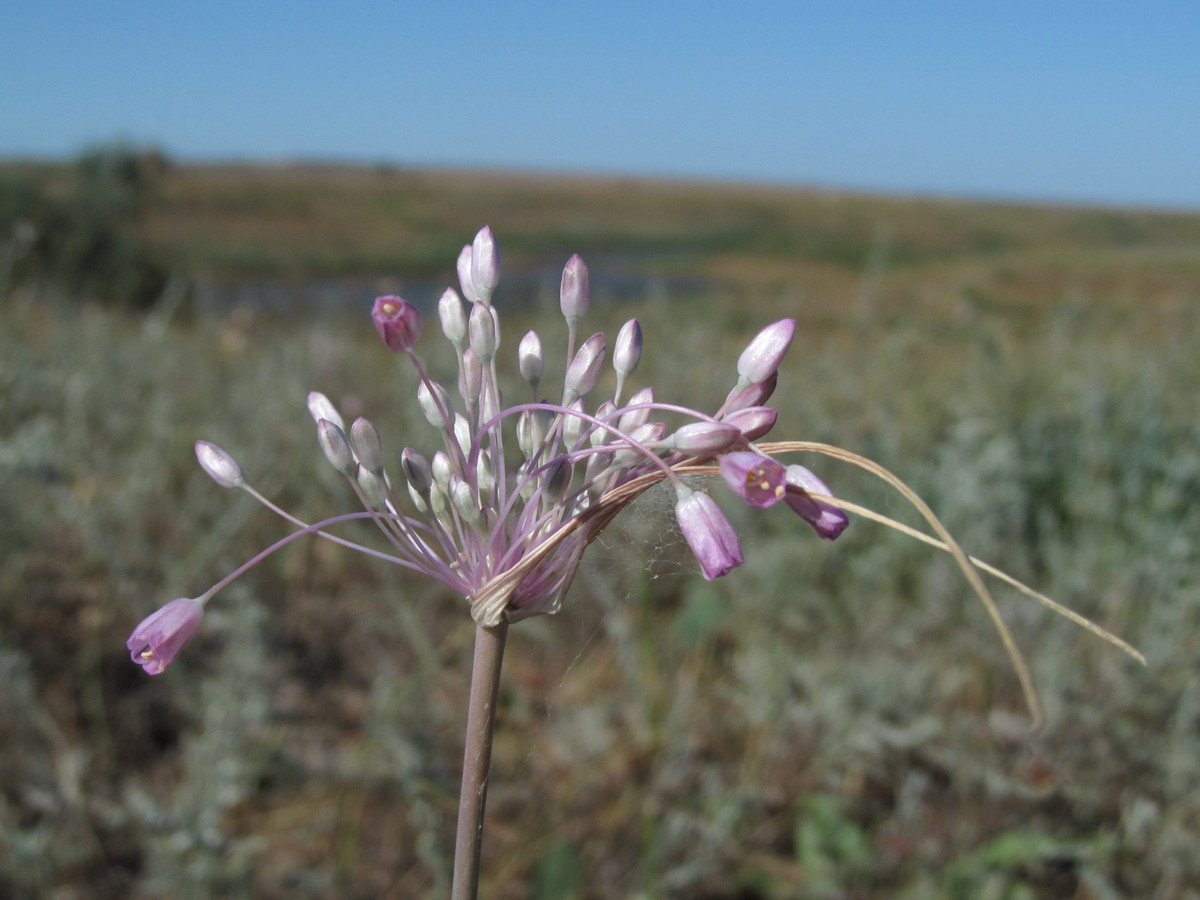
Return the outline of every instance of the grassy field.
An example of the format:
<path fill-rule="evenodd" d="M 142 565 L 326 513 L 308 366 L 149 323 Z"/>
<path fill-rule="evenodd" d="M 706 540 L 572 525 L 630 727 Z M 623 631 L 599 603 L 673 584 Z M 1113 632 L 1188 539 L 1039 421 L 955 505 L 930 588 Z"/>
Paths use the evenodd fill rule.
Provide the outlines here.
<path fill-rule="evenodd" d="M 636 384 L 705 410 L 724 399 L 743 343 L 773 317 L 795 316 L 800 333 L 780 376 L 778 438 L 825 440 L 871 456 L 917 488 L 966 548 L 1130 639 L 1150 660 L 1145 668 L 1007 589 L 996 593 L 1048 707 L 1046 728 L 1028 737 L 1019 687 L 991 625 L 956 568 L 943 555 L 862 520 L 829 545 L 779 509 L 752 514 L 713 489 L 742 534 L 747 564 L 716 583 L 703 582 L 662 496 L 647 495 L 593 546 L 560 615 L 513 626 L 503 680 L 480 896 L 491 898 L 1005 898 L 1200 898 L 1200 813 L 1200 215 L 869 196 L 760 187 L 327 167 L 181 167 L 168 171 L 139 228 L 187 282 L 350 277 L 452 280 L 456 250 L 487 222 L 499 237 L 506 278 L 583 253 L 598 281 L 610 270 L 695 279 L 704 291 L 593 306 L 588 325 L 609 335 L 634 314 L 647 335 Z M 278 553 L 214 601 L 200 635 L 165 675 L 151 680 L 129 661 L 123 643 L 135 622 L 171 597 L 194 595 L 287 531 L 277 519 L 201 474 L 190 445 L 204 437 L 232 451 L 258 489 L 306 519 L 353 510 L 355 500 L 321 455 L 303 399 L 313 388 L 377 422 L 392 458 L 406 445 L 432 449 L 409 375 L 380 344 L 366 315 L 279 315 L 241 307 L 211 317 L 167 304 L 138 317 L 26 283 L 0 300 L 0 897 L 66 899 L 100 897 L 408 898 L 446 896 L 473 630 L 460 597 L 319 541 Z M 898 496 L 853 469 L 810 461 L 838 494 L 916 524 Z M 556 312 L 503 293 L 503 361 L 534 321 L 551 348 L 565 331 Z M 445 376 L 452 354 L 432 320 L 419 350 Z"/>

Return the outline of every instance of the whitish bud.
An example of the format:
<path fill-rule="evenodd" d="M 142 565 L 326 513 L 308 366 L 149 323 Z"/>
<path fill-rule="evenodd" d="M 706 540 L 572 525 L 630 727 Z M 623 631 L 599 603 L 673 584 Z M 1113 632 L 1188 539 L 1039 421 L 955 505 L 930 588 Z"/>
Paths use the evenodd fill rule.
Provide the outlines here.
<path fill-rule="evenodd" d="M 471 303 L 479 302 L 482 297 L 473 279 L 472 268 L 473 247 L 469 244 L 464 246 L 460 252 L 456 265 L 463 296 Z"/>
<path fill-rule="evenodd" d="M 612 438 L 611 432 L 598 426 L 594 428 L 589 437 L 589 441 L 592 447 L 597 447 L 606 442 Z M 606 401 L 597 408 L 595 415 L 597 419 L 606 420 L 612 416 L 616 409 L 615 404 L 611 401 Z"/>
<path fill-rule="evenodd" d="M 726 449 L 742 439 L 742 434 L 738 428 L 724 422 L 695 422 L 682 426 L 668 438 L 668 445 L 683 453 L 700 454 L 716 453 Z"/>
<path fill-rule="evenodd" d="M 491 228 L 486 226 L 477 233 L 472 244 L 471 265 L 471 275 L 473 283 L 480 294 L 480 301 L 489 305 L 492 294 L 498 284 L 500 272 L 499 252 Z"/>
<path fill-rule="evenodd" d="M 467 320 L 462 301 L 457 292 L 452 288 L 447 288 L 439 300 L 438 309 L 439 318 L 444 333 L 457 351 L 461 352 L 467 347 Z"/>
<path fill-rule="evenodd" d="M 330 421 L 322 419 L 318 423 L 318 437 L 320 445 L 327 458 L 334 468 L 347 478 L 354 478 L 358 464 L 344 431 L 337 425 Z"/>
<path fill-rule="evenodd" d="M 375 509 L 384 510 L 387 506 L 387 487 L 383 477 L 360 465 L 357 471 L 356 480 L 369 506 Z"/>
<path fill-rule="evenodd" d="M 364 418 L 360 417 L 351 425 L 350 442 L 356 456 L 363 467 L 378 475 L 383 471 L 384 465 L 383 449 L 379 432 L 372 422 Z"/>
<path fill-rule="evenodd" d="M 563 435 L 564 441 L 568 447 L 574 447 L 580 438 L 585 422 L 580 416 L 567 414 L 564 418 L 563 425 Z M 571 412 L 580 413 L 584 412 L 584 405 L 582 399 L 578 398 L 568 405 Z"/>
<path fill-rule="evenodd" d="M 531 386 L 535 392 L 544 372 L 544 361 L 541 342 L 539 337 L 535 331 L 530 330 L 522 338 L 518 346 L 519 368 L 522 376 Z"/>
<path fill-rule="evenodd" d="M 476 482 L 479 494 L 482 497 L 489 495 L 494 487 L 494 479 L 492 467 L 490 460 L 490 454 L 482 452 L 477 456 L 476 469 Z"/>
<path fill-rule="evenodd" d="M 472 441 L 471 427 L 469 422 L 466 417 L 461 414 L 455 413 L 454 433 L 456 441 L 464 458 L 468 456 L 470 452 Z"/>
<path fill-rule="evenodd" d="M 631 319 L 621 328 L 616 341 L 613 359 L 613 364 L 618 375 L 626 376 L 630 374 L 637 368 L 640 358 L 643 342 L 642 332 L 640 325 L 636 319 Z"/>
<path fill-rule="evenodd" d="M 319 423 L 323 418 L 344 431 L 345 427 L 344 420 L 332 403 L 323 393 L 312 391 L 307 398 L 307 406 L 314 421 Z"/>
<path fill-rule="evenodd" d="M 444 490 L 448 488 L 453 470 L 448 455 L 443 451 L 437 451 L 433 458 L 431 468 L 435 485 L 441 486 Z"/>
<path fill-rule="evenodd" d="M 447 424 L 447 416 L 453 416 L 452 409 L 447 392 L 439 383 L 423 381 L 418 386 L 417 395 L 418 403 L 427 421 L 436 428 L 444 428 Z"/>
<path fill-rule="evenodd" d="M 653 411 L 650 407 L 636 408 L 645 404 L 651 404 L 655 401 L 653 388 L 648 387 L 640 390 L 631 397 L 626 411 L 619 419 L 618 426 L 621 431 L 628 433 L 648 421 Z"/>
<path fill-rule="evenodd" d="M 225 451 L 214 444 L 206 441 L 196 441 L 195 446 L 195 452 L 201 468 L 219 485 L 226 488 L 239 487 L 246 483 L 244 475 L 238 463 Z"/>
<path fill-rule="evenodd" d="M 479 519 L 481 510 L 469 485 L 464 481 L 456 477 L 452 480 L 451 491 L 451 500 L 461 519 L 468 525 L 473 524 Z"/>
<path fill-rule="evenodd" d="M 469 319 L 469 334 L 470 346 L 483 365 L 489 365 L 495 353 L 498 342 L 498 336 L 495 317 L 491 307 L 481 302 L 477 302 L 473 307 Z"/>
<path fill-rule="evenodd" d="M 796 323 L 794 319 L 783 319 L 766 327 L 755 336 L 740 356 L 737 367 L 738 377 L 748 385 L 763 381 L 775 372 L 791 344 L 795 335 Z"/>
<path fill-rule="evenodd" d="M 472 404 L 478 399 L 482 383 L 483 371 L 482 365 L 474 351 L 469 348 L 464 352 L 459 372 L 459 393 L 468 404 Z"/>
<path fill-rule="evenodd" d="M 605 357 L 606 346 L 603 333 L 596 333 L 584 342 L 569 365 L 564 379 L 565 397 L 567 403 L 577 397 L 585 396 L 594 386 L 602 370 Z"/>
<path fill-rule="evenodd" d="M 560 307 L 563 314 L 568 320 L 578 320 L 586 314 L 590 302 L 588 269 L 579 255 L 575 254 L 570 258 L 563 271 L 560 290 Z"/>

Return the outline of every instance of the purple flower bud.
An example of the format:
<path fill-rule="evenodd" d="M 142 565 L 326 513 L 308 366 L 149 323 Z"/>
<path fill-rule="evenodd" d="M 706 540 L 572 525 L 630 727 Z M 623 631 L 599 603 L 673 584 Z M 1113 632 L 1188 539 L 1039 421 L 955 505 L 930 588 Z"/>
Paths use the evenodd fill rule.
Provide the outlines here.
<path fill-rule="evenodd" d="M 724 408 L 726 415 L 744 408 L 763 405 L 774 392 L 778 382 L 778 372 L 774 372 L 762 381 L 743 387 L 735 386 L 726 400 Z"/>
<path fill-rule="evenodd" d="M 849 519 L 843 510 L 830 503 L 812 498 L 808 492 L 829 495 L 833 494 L 822 480 L 804 466 L 792 465 L 786 468 L 786 490 L 784 501 L 791 509 L 807 521 L 822 539 L 835 540 L 849 524 Z"/>
<path fill-rule="evenodd" d="M 636 319 L 630 319 L 621 329 L 618 335 L 615 346 L 613 360 L 614 369 L 620 374 L 626 376 L 635 370 L 640 360 L 643 342 L 642 332 L 640 325 Z"/>
<path fill-rule="evenodd" d="M 472 349 L 468 348 L 463 355 L 459 373 L 459 391 L 464 400 L 471 403 L 478 399 L 482 383 L 483 369 L 478 357 Z"/>
<path fill-rule="evenodd" d="M 239 465 L 226 451 L 207 441 L 196 441 L 195 446 L 195 452 L 199 463 L 203 470 L 219 485 L 226 488 L 239 487 L 245 483 L 244 475 Z"/>
<path fill-rule="evenodd" d="M 618 426 L 620 430 L 628 433 L 649 421 L 653 411 L 650 407 L 632 409 L 623 413 L 618 421 Z M 652 387 L 646 387 L 633 394 L 628 403 L 629 407 L 643 406 L 654 402 L 654 392 Z"/>
<path fill-rule="evenodd" d="M 307 396 L 307 406 L 314 421 L 318 423 L 324 419 L 334 424 L 339 428 L 344 430 L 345 426 L 343 418 L 328 398 L 322 393 L 314 391 Z"/>
<path fill-rule="evenodd" d="M 750 506 L 758 508 L 768 507 L 785 498 L 787 477 L 785 467 L 773 459 L 748 451 L 739 451 L 722 456 L 719 465 L 721 475 L 732 491 L 739 496 Z"/>
<path fill-rule="evenodd" d="M 769 432 L 773 427 L 777 418 L 777 412 L 774 408 L 763 406 L 751 406 L 736 411 L 723 417 L 721 421 L 739 429 L 744 440 L 751 441 L 756 440 Z"/>
<path fill-rule="evenodd" d="M 447 391 L 439 383 L 422 381 L 418 386 L 417 395 L 418 403 L 427 421 L 436 428 L 446 427 L 447 421 L 444 416 L 453 414 Z"/>
<path fill-rule="evenodd" d="M 356 472 L 358 463 L 350 446 L 346 436 L 342 429 L 331 421 L 322 419 L 318 424 L 318 437 L 320 445 L 327 458 L 336 470 L 348 478 L 352 478 Z"/>
<path fill-rule="evenodd" d="M 741 431 L 735 426 L 722 422 L 707 422 L 703 421 L 684 425 L 668 438 L 668 444 L 676 450 L 687 454 L 713 454 L 725 450 L 741 439 Z"/>
<path fill-rule="evenodd" d="M 458 294 L 453 288 L 447 288 L 439 300 L 438 309 L 439 317 L 444 334 L 459 353 L 467 346 L 467 336 L 468 330 L 466 314 L 461 299 Z"/>
<path fill-rule="evenodd" d="M 421 317 L 415 306 L 396 295 L 376 298 L 372 312 L 372 318 L 381 337 L 389 348 L 395 352 L 406 352 L 413 346 L 421 334 L 422 326 Z"/>
<path fill-rule="evenodd" d="M 728 520 L 709 495 L 681 486 L 678 490 L 676 514 L 682 533 L 700 564 L 706 581 L 725 575 L 744 561 L 737 536 Z"/>
<path fill-rule="evenodd" d="M 606 347 L 604 334 L 598 332 L 586 340 L 581 346 L 567 369 L 564 380 L 565 392 L 568 402 L 577 397 L 586 395 L 594 386 L 603 368 Z"/>
<path fill-rule="evenodd" d="M 748 384 L 762 382 L 775 372 L 791 344 L 795 334 L 796 322 L 792 319 L 782 319 L 766 327 L 755 336 L 740 356 L 737 367 L 738 375 Z"/>
<path fill-rule="evenodd" d="M 479 300 L 485 304 L 490 303 L 490 298 L 498 283 L 500 272 L 499 252 L 491 228 L 486 226 L 477 233 L 472 244 L 471 263 L 471 279 L 479 295 Z"/>
<path fill-rule="evenodd" d="M 544 359 L 540 339 L 535 331 L 531 330 L 523 336 L 518 347 L 519 367 L 522 376 L 535 390 L 544 372 Z"/>
<path fill-rule="evenodd" d="M 384 458 L 380 435 L 373 423 L 360 416 L 351 426 L 350 443 L 359 462 L 366 469 L 377 475 L 382 472 L 384 465 Z"/>
<path fill-rule="evenodd" d="M 417 494 L 422 495 L 427 494 L 432 483 L 432 475 L 429 463 L 420 453 L 407 447 L 401 454 L 401 464 L 409 484 Z"/>
<path fill-rule="evenodd" d="M 170 602 L 143 620 L 134 630 L 127 642 L 132 661 L 142 666 L 147 674 L 154 675 L 162 673 L 186 644 L 197 634 L 203 615 L 203 605 L 198 599 L 180 598 Z"/>
<path fill-rule="evenodd" d="M 473 305 L 469 320 L 469 326 L 470 346 L 485 366 L 490 364 L 498 343 L 498 338 L 496 317 L 492 308 L 481 301 Z"/>
<path fill-rule="evenodd" d="M 473 247 L 469 244 L 463 247 L 457 260 L 456 267 L 463 295 L 469 303 L 481 302 L 481 293 L 473 280 L 472 265 Z"/>
<path fill-rule="evenodd" d="M 560 307 L 563 314 L 568 320 L 578 320 L 586 314 L 590 302 L 588 269 L 580 256 L 576 254 L 570 258 L 563 271 L 560 292 Z"/>

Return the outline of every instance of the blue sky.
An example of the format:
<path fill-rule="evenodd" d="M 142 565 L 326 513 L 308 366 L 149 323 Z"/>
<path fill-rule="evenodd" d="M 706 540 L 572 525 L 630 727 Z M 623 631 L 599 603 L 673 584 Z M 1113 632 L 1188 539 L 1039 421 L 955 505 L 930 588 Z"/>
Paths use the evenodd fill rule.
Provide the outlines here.
<path fill-rule="evenodd" d="M 1193 2 L 806 2 L 457 2 L 160 2 L 45 2 L 8 3 L 0 30 L 0 155 L 68 156 L 93 143 L 120 138 L 159 145 L 177 159 L 305 158 L 736 179 L 891 191 L 1200 209 L 1200 3 Z"/>

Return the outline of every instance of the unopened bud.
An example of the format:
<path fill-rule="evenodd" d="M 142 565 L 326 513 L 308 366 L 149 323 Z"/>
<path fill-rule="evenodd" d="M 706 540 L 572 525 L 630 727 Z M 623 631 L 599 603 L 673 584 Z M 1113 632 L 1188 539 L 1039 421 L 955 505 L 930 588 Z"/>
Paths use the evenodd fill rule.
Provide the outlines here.
<path fill-rule="evenodd" d="M 448 489 L 451 477 L 453 472 L 449 457 L 444 451 L 439 450 L 434 455 L 431 467 L 434 483 L 444 489 Z"/>
<path fill-rule="evenodd" d="M 456 266 L 463 295 L 469 303 L 481 302 L 480 293 L 473 279 L 472 268 L 472 260 L 473 250 L 472 245 L 468 244 L 463 247 L 457 260 Z"/>
<path fill-rule="evenodd" d="M 325 455 L 334 468 L 347 478 L 354 478 L 358 464 L 345 433 L 339 426 L 328 420 L 320 420 L 318 424 L 318 435 L 319 443 Z"/>
<path fill-rule="evenodd" d="M 738 428 L 724 422 L 695 422 L 683 426 L 667 439 L 667 444 L 679 452 L 694 454 L 705 454 L 716 453 L 726 449 L 741 439 L 742 435 Z"/>
<path fill-rule="evenodd" d="M 555 462 L 542 476 L 541 483 L 541 493 L 543 502 L 549 505 L 555 505 L 561 501 L 570 485 L 573 468 L 570 464 L 563 461 Z"/>
<path fill-rule="evenodd" d="M 569 447 L 574 447 L 578 441 L 583 430 L 584 422 L 580 415 L 565 414 L 563 422 L 563 437 L 565 444 Z M 569 404 L 569 409 L 574 413 L 581 413 L 585 410 L 582 398 L 577 398 Z"/>
<path fill-rule="evenodd" d="M 748 407 L 759 406 L 765 403 L 774 392 L 778 382 L 778 372 L 776 371 L 762 381 L 745 386 L 735 386 L 727 398 L 724 409 L 726 415 Z"/>
<path fill-rule="evenodd" d="M 597 425 L 592 431 L 589 437 L 589 441 L 592 447 L 597 447 L 611 439 L 612 435 L 610 431 Z M 611 401 L 606 401 L 597 408 L 595 415 L 597 419 L 607 420 L 612 416 L 616 409 L 615 404 Z"/>
<path fill-rule="evenodd" d="M 518 347 L 519 367 L 522 377 L 529 383 L 536 394 L 537 386 L 544 372 L 544 361 L 541 342 L 539 337 L 535 331 L 530 330 L 522 338 Z"/>
<path fill-rule="evenodd" d="M 473 283 L 480 294 L 479 301 L 489 305 L 492 294 L 498 284 L 500 273 L 499 253 L 491 228 L 486 226 L 477 233 L 472 244 L 471 267 L 471 275 Z"/>
<path fill-rule="evenodd" d="M 628 412 L 623 413 L 618 422 L 618 426 L 621 431 L 628 433 L 649 421 L 654 409 L 644 405 L 654 403 L 654 392 L 652 386 L 640 390 L 631 397 L 627 408 Z"/>
<path fill-rule="evenodd" d="M 464 481 L 456 477 L 452 481 L 450 494 L 452 502 L 461 519 L 468 525 L 473 524 L 479 519 L 481 510 L 469 485 Z"/>
<path fill-rule="evenodd" d="M 356 479 L 359 486 L 368 505 L 374 509 L 383 510 L 387 508 L 387 496 L 388 492 L 386 482 L 382 476 L 360 465 L 357 470 Z"/>
<path fill-rule="evenodd" d="M 340 429 L 345 430 L 344 420 L 330 400 L 322 393 L 315 391 L 308 393 L 307 402 L 308 410 L 316 423 L 324 419 L 334 424 Z"/>
<path fill-rule="evenodd" d="M 468 404 L 472 404 L 478 399 L 482 383 L 483 370 L 481 362 L 472 349 L 468 348 L 463 355 L 459 373 L 459 393 Z"/>
<path fill-rule="evenodd" d="M 423 381 L 418 386 L 417 395 L 418 403 L 427 421 L 436 428 L 445 428 L 447 424 L 447 417 L 452 417 L 453 413 L 447 392 L 439 383 Z"/>
<path fill-rule="evenodd" d="M 427 494 L 433 481 L 429 462 L 418 452 L 407 447 L 402 453 L 401 458 L 402 467 L 409 485 L 417 494 L 422 495 Z"/>
<path fill-rule="evenodd" d="M 758 333 L 747 346 L 739 358 L 737 368 L 739 379 L 747 385 L 763 381 L 775 372 L 791 344 L 795 335 L 796 323 L 794 319 L 782 319 L 768 326 Z"/>
<path fill-rule="evenodd" d="M 440 299 L 438 306 L 439 319 L 444 333 L 456 350 L 461 353 L 467 347 L 467 320 L 462 301 L 457 292 L 452 288 L 447 288 Z"/>
<path fill-rule="evenodd" d="M 565 399 L 568 403 L 578 397 L 585 396 L 594 386 L 603 368 L 606 347 L 603 333 L 596 333 L 584 342 L 569 365 L 564 379 Z"/>
<path fill-rule="evenodd" d="M 568 321 L 581 319 L 586 313 L 590 302 L 588 269 L 580 256 L 576 254 L 570 258 L 563 271 L 560 290 L 560 307 L 564 316 Z"/>
<path fill-rule="evenodd" d="M 637 368 L 640 358 L 643 342 L 642 330 L 637 319 L 631 319 L 621 328 L 616 341 L 613 358 L 614 368 L 619 375 L 626 376 L 630 374 Z"/>
<path fill-rule="evenodd" d="M 763 406 L 751 406 L 726 415 L 721 421 L 738 428 L 743 439 L 750 441 L 756 440 L 770 431 L 777 419 L 777 412 L 774 408 Z"/>
<path fill-rule="evenodd" d="M 384 465 L 383 449 L 379 432 L 372 422 L 360 416 L 352 425 L 350 435 L 350 442 L 356 456 L 363 467 L 377 475 L 383 471 Z"/>
<path fill-rule="evenodd" d="M 478 302 L 473 306 L 469 319 L 469 339 L 471 348 L 485 366 L 490 364 L 498 344 L 498 334 L 496 318 L 492 308 L 482 302 Z"/>
<path fill-rule="evenodd" d="M 225 451 L 216 445 L 206 441 L 196 441 L 195 446 L 195 452 L 201 468 L 219 485 L 226 488 L 239 487 L 245 484 L 245 477 L 238 463 Z"/>

